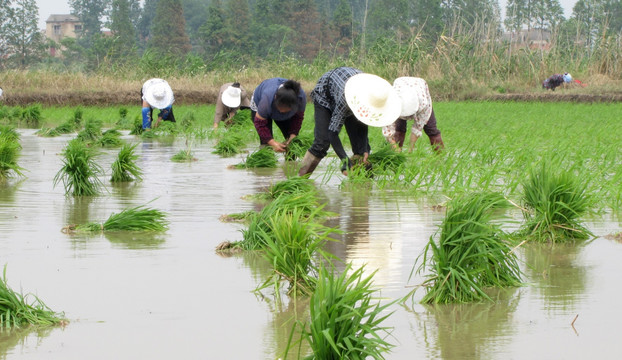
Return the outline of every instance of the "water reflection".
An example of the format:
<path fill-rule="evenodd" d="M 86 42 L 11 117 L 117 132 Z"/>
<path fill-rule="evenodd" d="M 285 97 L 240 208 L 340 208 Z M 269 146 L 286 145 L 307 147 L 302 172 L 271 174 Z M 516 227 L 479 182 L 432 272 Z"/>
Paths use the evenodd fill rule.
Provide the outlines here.
<path fill-rule="evenodd" d="M 529 278 L 538 284 L 537 288 L 541 293 L 542 299 L 549 310 L 560 309 L 573 310 L 573 306 L 581 295 L 585 293 L 587 274 L 587 270 L 580 260 L 580 256 L 583 249 L 589 242 L 584 242 L 552 244 L 529 243 L 524 248 L 525 262 L 527 266 L 526 272 Z"/>
<path fill-rule="evenodd" d="M 302 339 L 301 328 L 299 324 L 308 322 L 309 316 L 309 297 L 304 298 L 290 299 L 284 305 L 281 301 L 269 302 L 270 311 L 273 315 L 273 320 L 268 324 L 265 339 L 267 345 L 265 349 L 274 349 L 274 353 L 267 353 L 265 358 L 278 358 L 301 359 L 310 352 L 308 343 Z"/>
<path fill-rule="evenodd" d="M 73 197 L 66 197 L 64 209 L 65 210 L 64 217 L 64 225 L 76 225 L 85 224 L 89 222 L 96 221 L 90 219 L 90 210 L 91 204 L 95 201 L 95 197 L 87 196 L 77 196 Z"/>
<path fill-rule="evenodd" d="M 427 312 L 417 313 L 411 310 L 417 319 L 417 324 L 420 328 L 421 334 L 414 334 L 414 338 L 420 338 L 430 353 L 436 355 L 428 357 L 439 357 L 445 360 L 482 359 L 491 359 L 492 350 L 510 342 L 515 332 L 512 326 L 512 316 L 518 305 L 520 298 L 516 289 L 493 290 L 488 294 L 493 298 L 492 302 L 461 304 L 431 305 L 423 305 Z"/>
<path fill-rule="evenodd" d="M 6 328 L 0 327 L 0 357 L 3 359 L 7 358 L 7 354 L 13 354 L 18 353 L 17 349 L 25 347 L 30 340 L 34 340 L 38 344 L 45 338 L 50 335 L 55 328 L 53 327 L 38 327 L 16 328 Z"/>
<path fill-rule="evenodd" d="M 0 180 L 0 203 L 3 209 L 0 218 L 0 225 L 3 232 L 7 226 L 11 223 L 16 215 L 14 210 L 15 196 L 20 187 L 25 180 L 26 179 L 22 179 L 16 182 Z"/>
<path fill-rule="evenodd" d="M 126 249 L 136 250 L 139 249 L 157 249 L 162 247 L 167 237 L 163 234 L 144 232 L 137 232 L 119 231 L 117 232 L 104 232 L 104 237 L 112 243 Z"/>

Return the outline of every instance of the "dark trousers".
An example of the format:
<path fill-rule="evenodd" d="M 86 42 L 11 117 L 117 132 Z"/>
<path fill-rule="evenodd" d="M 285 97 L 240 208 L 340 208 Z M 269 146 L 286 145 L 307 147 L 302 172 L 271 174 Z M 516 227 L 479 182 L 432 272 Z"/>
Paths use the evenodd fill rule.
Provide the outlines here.
<path fill-rule="evenodd" d="M 334 149 L 338 156 L 342 159 L 347 156 L 340 141 L 338 141 L 338 133 L 329 131 L 329 127 L 332 114 L 331 110 L 320 105 L 314 103 L 315 130 L 314 128 L 314 141 L 309 151 L 313 155 L 319 158 L 325 157 L 329 148 L 332 144 Z M 356 119 L 355 115 L 350 115 L 344 119 L 344 125 L 349 138 L 353 153 L 357 156 L 370 151 L 368 139 L 368 127 Z"/>
<path fill-rule="evenodd" d="M 288 120 L 278 121 L 274 121 L 279 128 L 284 137 L 285 141 L 287 141 L 289 137 L 290 131 L 291 119 L 286 119 Z M 267 119 L 267 126 L 269 130 L 272 137 L 274 137 L 272 128 L 273 120 L 270 118 Z M 251 119 L 253 122 L 256 115 L 256 112 L 251 110 Z M 263 142 L 260 137 L 260 144 L 265 146 L 268 142 Z"/>
<path fill-rule="evenodd" d="M 440 134 L 440 130 L 437 127 L 437 122 L 435 117 L 434 110 L 432 110 L 430 117 L 428 121 L 424 126 L 423 131 L 431 138 Z M 400 132 L 405 133 L 407 132 L 407 121 L 399 118 L 396 122 L 395 128 L 396 132 Z"/>

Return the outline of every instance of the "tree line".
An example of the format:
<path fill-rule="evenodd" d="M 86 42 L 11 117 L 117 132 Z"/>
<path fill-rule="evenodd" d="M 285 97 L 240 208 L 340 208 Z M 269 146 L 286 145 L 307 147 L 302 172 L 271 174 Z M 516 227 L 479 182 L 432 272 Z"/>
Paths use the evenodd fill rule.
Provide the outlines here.
<path fill-rule="evenodd" d="M 499 38 L 504 31 L 515 33 L 526 30 L 546 30 L 573 44 L 579 43 L 589 51 L 597 40 L 606 37 L 617 38 L 622 30 L 622 0 L 578 0 L 570 18 L 565 20 L 559 0 L 508 0 L 503 20 L 498 0 L 145 0 L 143 4 L 138 0 L 67 0 L 72 12 L 83 23 L 77 39 L 65 38 L 58 44 L 46 39 L 37 28 L 38 9 L 34 0 L 0 0 L 0 68 L 18 67 L 22 68 L 43 63 L 56 63 L 86 71 L 137 64 L 143 67 L 175 66 L 181 64 L 198 69 L 211 69 L 230 65 L 247 66 L 291 56 L 305 64 L 324 58 L 360 59 L 370 55 L 389 58 L 395 47 L 416 43 L 421 56 L 437 47 L 440 40 L 476 33 L 473 41 L 483 42 Z M 46 55 L 46 49 L 51 47 L 62 49 L 64 57 L 53 59 Z"/>

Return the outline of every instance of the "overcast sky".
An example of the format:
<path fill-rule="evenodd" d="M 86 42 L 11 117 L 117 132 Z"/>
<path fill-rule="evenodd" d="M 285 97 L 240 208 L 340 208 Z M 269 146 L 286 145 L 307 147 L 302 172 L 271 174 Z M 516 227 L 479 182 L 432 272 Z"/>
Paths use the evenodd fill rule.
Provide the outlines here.
<path fill-rule="evenodd" d="M 39 22 L 39 26 L 41 29 L 45 29 L 45 22 L 51 14 L 66 14 L 70 13 L 70 7 L 67 0 L 36 0 L 39 10 L 40 19 Z M 564 9 L 564 14 L 567 19 L 571 15 L 573 7 L 577 0 L 560 0 L 560 4 Z M 507 0 L 499 0 L 499 4 L 501 8 L 502 14 L 504 17 Z"/>

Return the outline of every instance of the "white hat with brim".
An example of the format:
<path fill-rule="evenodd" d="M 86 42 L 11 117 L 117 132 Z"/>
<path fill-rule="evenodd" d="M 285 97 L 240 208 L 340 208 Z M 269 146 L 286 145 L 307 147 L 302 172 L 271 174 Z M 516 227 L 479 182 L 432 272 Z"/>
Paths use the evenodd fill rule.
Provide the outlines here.
<path fill-rule="evenodd" d="M 2 96 L 3 92 L 2 88 L 0 88 L 0 98 Z"/>
<path fill-rule="evenodd" d="M 170 86 L 165 80 L 161 79 L 152 79 L 143 92 L 143 96 L 145 100 L 149 103 L 149 105 L 158 109 L 163 109 L 171 105 L 174 101 L 173 91 Z"/>
<path fill-rule="evenodd" d="M 415 78 L 407 77 L 401 77 L 394 80 L 393 87 L 398 94 L 401 100 L 401 110 L 400 117 L 413 116 L 419 109 L 420 104 L 419 101 L 419 97 L 420 95 L 415 83 Z"/>
<path fill-rule="evenodd" d="M 390 125 L 397 120 L 400 115 L 401 107 L 401 101 L 398 95 L 389 82 L 378 76 L 371 74 L 361 73 L 353 76 L 348 79 L 345 86 L 345 97 L 348 105 L 357 119 L 368 126 L 379 127 Z"/>
<path fill-rule="evenodd" d="M 224 105 L 230 108 L 236 108 L 240 106 L 241 102 L 241 89 L 238 87 L 228 86 L 226 90 L 222 93 L 221 99 Z"/>

